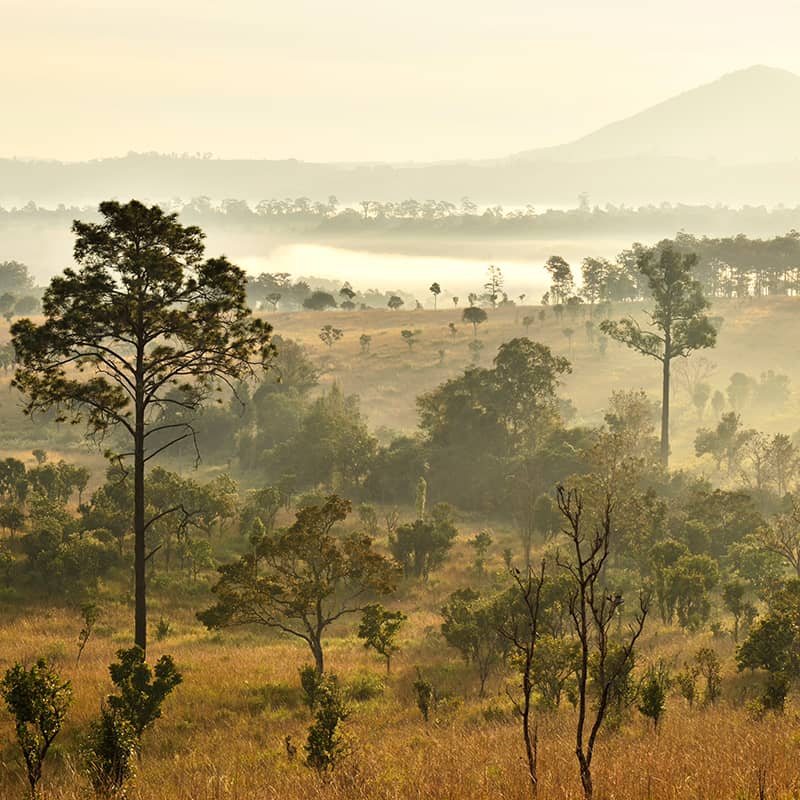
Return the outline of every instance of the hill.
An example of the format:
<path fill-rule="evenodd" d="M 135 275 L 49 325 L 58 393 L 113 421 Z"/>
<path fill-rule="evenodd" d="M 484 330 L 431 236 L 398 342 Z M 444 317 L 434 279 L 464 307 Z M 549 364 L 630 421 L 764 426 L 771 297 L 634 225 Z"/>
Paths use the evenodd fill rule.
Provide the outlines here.
<path fill-rule="evenodd" d="M 610 124 L 575 141 L 561 146 L 520 153 L 517 158 L 569 162 L 588 162 L 609 159 L 665 158 L 670 159 L 709 159 L 728 164 L 748 164 L 791 162 L 800 158 L 800 75 L 764 66 L 753 66 L 724 76 L 713 82 L 688 91 L 649 108 L 629 118 Z"/>

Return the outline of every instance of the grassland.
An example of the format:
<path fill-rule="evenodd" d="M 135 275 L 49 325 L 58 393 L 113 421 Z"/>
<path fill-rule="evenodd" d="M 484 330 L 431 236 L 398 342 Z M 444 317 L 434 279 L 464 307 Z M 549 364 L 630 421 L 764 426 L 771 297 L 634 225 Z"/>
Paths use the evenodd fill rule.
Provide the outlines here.
<path fill-rule="evenodd" d="M 502 571 L 501 551 L 517 546 L 514 531 L 490 519 L 461 517 L 459 538 L 446 567 L 426 584 L 405 583 L 390 604 L 409 615 L 390 677 L 355 637 L 353 620 L 336 626 L 327 642 L 327 663 L 353 695 L 347 729 L 352 753 L 332 778 L 325 779 L 303 766 L 301 746 L 311 717 L 301 700 L 297 670 L 311 658 L 303 645 L 262 630 L 246 629 L 207 633 L 193 615 L 210 602 L 211 573 L 191 585 L 160 574 L 152 580 L 151 623 L 163 618 L 172 630 L 161 640 L 152 639 L 150 659 L 169 651 L 184 673 L 184 682 L 167 702 L 164 718 L 145 737 L 143 758 L 129 796 L 138 800 L 223 800 L 327 798 L 425 799 L 470 798 L 513 800 L 529 796 L 520 729 L 505 691 L 514 679 L 508 672 L 491 677 L 487 698 L 478 698 L 478 678 L 441 639 L 439 610 L 450 591 L 477 581 L 467 540 L 479 529 L 491 525 L 494 539 L 483 582 Z M 678 668 L 702 646 L 712 646 L 723 660 L 723 701 L 715 707 L 690 709 L 682 698 L 672 695 L 658 733 L 633 709 L 626 725 L 601 737 L 595 767 L 596 797 L 620 800 L 795 798 L 800 791 L 797 763 L 800 747 L 797 708 L 790 702 L 785 715 L 753 716 L 747 702 L 750 677 L 735 673 L 729 617 L 715 609 L 723 633 L 691 635 L 649 620 L 637 658 L 640 666 L 662 657 Z M 460 323 L 460 310 L 392 311 L 271 314 L 277 333 L 300 340 L 324 370 L 323 384 L 339 381 L 346 392 L 359 394 L 371 426 L 411 432 L 416 426 L 415 397 L 461 370 L 469 361 L 470 327 Z M 130 597 L 118 587 L 103 588 L 103 618 L 76 666 L 79 613 L 56 605 L 0 602 L 0 668 L 41 655 L 54 659 L 75 687 L 75 705 L 44 774 L 45 797 L 74 800 L 87 796 L 76 753 L 80 735 L 111 688 L 106 667 L 133 636 Z M 793 349 L 800 336 L 797 299 L 716 303 L 714 312 L 725 318 L 718 347 L 706 356 L 717 365 L 711 382 L 722 391 L 734 370 L 757 376 L 768 369 L 787 374 L 798 386 L 800 371 Z M 658 365 L 610 343 L 605 357 L 587 340 L 582 319 L 557 321 L 534 322 L 527 334 L 570 356 L 574 369 L 562 391 L 577 406 L 577 422 L 598 423 L 612 389 L 641 388 L 656 396 L 659 384 Z M 566 702 L 558 712 L 539 716 L 540 798 L 557 800 L 581 796 L 574 750 L 574 711 Z M 31 445 L 103 469 L 99 453 L 82 449 L 77 430 L 52 438 L 52 429 L 23 421 L 5 376 L 0 381 L 0 456 L 29 455 Z M 0 712 L 0 798 L 23 797 L 24 787 L 9 716 Z M 526 333 L 519 320 L 536 308 L 495 311 L 479 330 L 485 364 L 500 342 Z M 683 393 L 676 390 L 675 466 L 698 469 L 691 443 L 698 422 Z M 770 415 L 754 408 L 745 413 L 746 426 L 792 433 L 797 429 L 797 397 Z M 419 665 L 444 698 L 427 724 L 417 710 L 411 685 Z M 344 339 L 329 351 L 316 336 L 327 322 L 344 329 Z M 420 330 L 418 344 L 410 351 L 399 334 L 401 329 Z M 283 743 L 288 734 L 298 746 L 298 756 L 290 761 Z M 363 332 L 373 337 L 369 353 L 361 354 L 358 341 Z M 571 350 L 563 331 L 575 329 Z M 219 555 L 228 551 L 225 542 L 213 543 Z M 450 336 L 448 322 L 458 325 L 457 336 Z"/>

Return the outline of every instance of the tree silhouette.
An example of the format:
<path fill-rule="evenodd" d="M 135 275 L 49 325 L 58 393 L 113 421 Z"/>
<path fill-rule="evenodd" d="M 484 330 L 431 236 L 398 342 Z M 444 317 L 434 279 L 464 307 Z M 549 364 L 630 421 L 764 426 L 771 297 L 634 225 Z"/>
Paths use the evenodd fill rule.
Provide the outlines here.
<path fill-rule="evenodd" d="M 59 421 L 85 422 L 90 434 L 101 438 L 113 429 L 127 435 L 132 450 L 114 455 L 118 460 L 132 459 L 134 479 L 133 518 L 134 543 L 135 643 L 145 651 L 147 638 L 145 567 L 148 557 L 145 534 L 157 518 L 181 510 L 175 507 L 146 520 L 145 465 L 170 446 L 195 437 L 191 416 L 209 396 L 225 385 L 235 393 L 235 386 L 266 364 L 273 354 L 270 325 L 253 318 L 245 302 L 246 274 L 224 258 L 203 259 L 203 233 L 198 227 L 180 225 L 176 215 L 133 201 L 123 205 L 113 201 L 100 203 L 101 223 L 74 222 L 76 269 L 70 268 L 53 280 L 43 296 L 43 324 L 21 319 L 11 329 L 19 361 L 13 384 L 27 397 L 25 412 L 29 414 L 55 409 Z M 177 423 L 159 421 L 168 407 L 186 412 Z"/>
<path fill-rule="evenodd" d="M 438 309 L 437 308 L 437 302 L 438 296 L 442 291 L 439 282 L 433 282 L 429 288 L 429 291 L 432 293 L 434 301 L 434 310 Z"/>

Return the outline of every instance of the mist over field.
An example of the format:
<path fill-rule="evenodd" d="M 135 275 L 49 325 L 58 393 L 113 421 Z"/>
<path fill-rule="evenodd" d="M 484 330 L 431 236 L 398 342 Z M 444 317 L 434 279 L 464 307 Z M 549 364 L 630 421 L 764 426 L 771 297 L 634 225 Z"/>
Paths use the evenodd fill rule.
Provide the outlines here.
<path fill-rule="evenodd" d="M 604 800 L 787 800 L 796 796 L 800 661 L 800 68 L 797 4 L 773 0 L 745 10 L 719 1 L 603 4 L 458 3 L 272 2 L 6 0 L 2 9 L 5 110 L 0 133 L 0 798 L 132 800 L 358 800 Z"/>

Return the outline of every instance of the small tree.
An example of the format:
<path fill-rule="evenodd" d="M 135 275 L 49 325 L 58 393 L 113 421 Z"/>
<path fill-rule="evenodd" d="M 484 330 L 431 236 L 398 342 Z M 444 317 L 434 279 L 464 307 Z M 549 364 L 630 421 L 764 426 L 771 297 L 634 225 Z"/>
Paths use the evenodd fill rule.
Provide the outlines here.
<path fill-rule="evenodd" d="M 421 671 L 417 667 L 417 677 L 413 683 L 413 688 L 415 692 L 416 696 L 417 705 L 426 723 L 429 721 L 429 716 L 436 703 L 436 694 L 433 686 L 430 682 L 423 678 Z"/>
<path fill-rule="evenodd" d="M 392 655 L 398 651 L 396 640 L 400 629 L 407 619 L 406 615 L 398 611 L 393 612 L 388 610 L 380 604 L 369 604 L 363 608 L 361 621 L 358 631 L 358 637 L 364 640 L 364 648 L 371 648 L 386 659 L 386 672 L 390 673 Z"/>
<path fill-rule="evenodd" d="M 81 611 L 82 620 L 83 624 L 78 637 L 78 650 L 76 660 L 77 665 L 80 661 L 81 655 L 94 629 L 95 625 L 100 618 L 101 614 L 99 607 L 94 603 L 87 603 L 82 606 Z"/>
<path fill-rule="evenodd" d="M 484 342 L 478 339 L 474 339 L 469 342 L 468 347 L 470 351 L 471 355 L 471 359 L 474 364 L 478 363 L 480 359 L 480 356 L 484 348 Z"/>
<path fill-rule="evenodd" d="M 126 785 L 133 776 L 138 742 L 137 737 L 130 722 L 119 712 L 103 706 L 99 718 L 91 722 L 86 736 L 81 746 L 84 767 L 96 796 L 102 800 L 122 800 L 125 796 Z"/>
<path fill-rule="evenodd" d="M 509 595 L 508 615 L 497 630 L 508 644 L 513 663 L 518 669 L 521 676 L 522 690 L 521 700 L 510 697 L 521 720 L 532 795 L 535 799 L 538 789 L 538 729 L 531 731 L 531 718 L 536 649 L 539 639 L 542 589 L 545 581 L 546 564 L 543 560 L 540 569 L 537 573 L 529 565 L 524 573 L 515 568 L 510 572 L 515 585 Z"/>
<path fill-rule="evenodd" d="M 507 648 L 507 640 L 500 634 L 505 615 L 501 599 L 497 598 L 485 598 L 471 588 L 464 588 L 452 593 L 441 611 L 444 621 L 441 628 L 443 636 L 449 645 L 459 651 L 466 663 L 475 665 L 480 682 L 479 696 L 484 697 L 486 681 L 494 668 L 501 663 Z"/>
<path fill-rule="evenodd" d="M 392 310 L 397 310 L 403 306 L 404 302 L 402 298 L 396 295 L 391 295 L 387 302 L 388 307 Z"/>
<path fill-rule="evenodd" d="M 642 715 L 652 720 L 656 730 L 664 711 L 667 695 L 671 682 L 669 671 L 665 664 L 650 665 L 640 688 L 638 709 Z"/>
<path fill-rule="evenodd" d="M 698 666 L 699 676 L 705 680 L 705 689 L 703 699 L 704 705 L 714 705 L 720 698 L 722 685 L 720 660 L 715 651 L 710 648 L 705 647 L 699 649 L 695 656 L 695 660 Z"/>
<path fill-rule="evenodd" d="M 361 349 L 362 355 L 370 352 L 372 336 L 364 333 L 359 336 L 359 342 Z"/>
<path fill-rule="evenodd" d="M 342 339 L 344 334 L 343 330 L 336 328 L 330 324 L 326 324 L 320 329 L 319 337 L 323 343 L 332 349 L 333 345 Z"/>
<path fill-rule="evenodd" d="M 452 322 L 451 321 L 448 325 L 449 330 L 451 337 L 455 338 L 457 336 L 458 330 L 457 326 Z"/>
<path fill-rule="evenodd" d="M 485 529 L 477 533 L 468 543 L 475 552 L 475 558 L 474 567 L 476 572 L 480 575 L 484 573 L 485 557 L 493 541 L 490 531 Z"/>
<path fill-rule="evenodd" d="M 432 293 L 434 302 L 434 311 L 437 307 L 437 301 L 438 297 L 442 290 L 438 282 L 433 282 L 429 288 L 429 291 Z"/>
<path fill-rule="evenodd" d="M 138 645 L 128 649 L 117 650 L 118 661 L 110 665 L 109 670 L 112 681 L 120 693 L 108 696 L 108 705 L 111 710 L 117 713 L 130 725 L 138 744 L 144 731 L 161 716 L 164 701 L 182 681 L 182 675 L 177 669 L 171 656 L 163 655 L 152 670 L 146 661 L 144 652 Z"/>
<path fill-rule="evenodd" d="M 452 299 L 455 308 L 456 307 L 457 309 L 460 299 L 458 296 L 453 296 Z"/>
<path fill-rule="evenodd" d="M 573 328 L 569 327 L 564 328 L 562 332 L 568 342 L 568 345 L 570 357 L 572 357 L 572 340 L 575 332 Z"/>
<path fill-rule="evenodd" d="M 337 682 L 334 676 L 323 676 L 315 693 L 316 703 L 315 721 L 309 728 L 307 742 L 304 748 L 306 752 L 306 765 L 322 773 L 330 772 L 346 755 L 348 751 L 347 739 L 340 728 L 349 715 Z"/>
<path fill-rule="evenodd" d="M 42 767 L 47 754 L 54 740 L 60 731 L 72 700 L 72 690 L 69 682 L 62 682 L 58 672 L 44 659 L 39 659 L 29 671 L 17 663 L 6 672 L 0 687 L 0 691 L 9 711 L 14 718 L 17 738 L 25 763 L 31 798 L 38 798 L 38 784 L 42 775 Z"/>
<path fill-rule="evenodd" d="M 408 329 L 403 329 L 401 332 L 401 336 L 407 345 L 409 349 L 409 351 L 413 351 L 413 347 L 417 342 L 417 338 L 422 331 L 416 330 L 413 331 Z"/>
<path fill-rule="evenodd" d="M 535 316 L 531 315 L 525 315 L 522 320 L 522 324 L 524 327 L 527 335 L 528 335 L 529 329 L 535 322 Z"/>
<path fill-rule="evenodd" d="M 433 508 L 431 515 L 416 520 L 412 523 L 398 526 L 390 537 L 389 545 L 391 553 L 403 567 L 407 575 L 426 580 L 431 571 L 441 566 L 451 547 L 457 533 L 449 506 L 439 504 Z"/>
<path fill-rule="evenodd" d="M 479 307 L 471 305 L 462 311 L 462 319 L 464 322 L 473 325 L 474 337 L 477 338 L 477 327 L 489 318 L 485 310 Z"/>
<path fill-rule="evenodd" d="M 607 493 L 592 532 L 587 535 L 582 496 L 576 491 L 559 487 L 557 493 L 558 507 L 566 523 L 564 531 L 572 551 L 571 559 L 557 561 L 571 578 L 570 614 L 579 645 L 579 664 L 577 674 L 578 716 L 576 731 L 576 754 L 585 799 L 590 800 L 594 794 L 591 770 L 596 740 L 622 679 L 630 670 L 633 664 L 635 645 L 643 629 L 648 610 L 648 599 L 640 595 L 639 609 L 626 637 L 613 644 L 611 640 L 611 626 L 623 598 L 607 593 L 601 583 L 612 537 L 612 497 Z M 596 697 L 593 710 L 589 709 L 589 691 L 590 685 Z"/>

